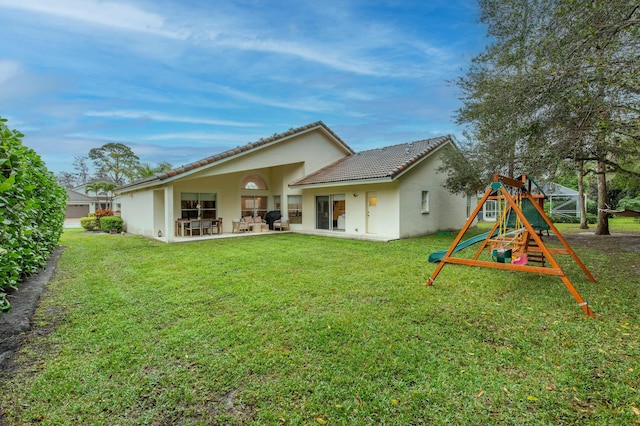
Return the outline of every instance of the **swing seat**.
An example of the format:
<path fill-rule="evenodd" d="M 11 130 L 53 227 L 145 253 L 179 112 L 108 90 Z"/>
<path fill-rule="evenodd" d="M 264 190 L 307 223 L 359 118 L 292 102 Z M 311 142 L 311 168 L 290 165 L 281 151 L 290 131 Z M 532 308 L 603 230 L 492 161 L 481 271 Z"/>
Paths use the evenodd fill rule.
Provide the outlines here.
<path fill-rule="evenodd" d="M 524 253 L 520 256 L 519 256 L 512 260 L 512 264 L 517 265 L 526 265 L 528 261 L 528 258 L 527 253 Z"/>
<path fill-rule="evenodd" d="M 492 252 L 492 259 L 494 262 L 501 263 L 510 263 L 512 258 L 512 250 L 510 249 L 493 249 Z"/>

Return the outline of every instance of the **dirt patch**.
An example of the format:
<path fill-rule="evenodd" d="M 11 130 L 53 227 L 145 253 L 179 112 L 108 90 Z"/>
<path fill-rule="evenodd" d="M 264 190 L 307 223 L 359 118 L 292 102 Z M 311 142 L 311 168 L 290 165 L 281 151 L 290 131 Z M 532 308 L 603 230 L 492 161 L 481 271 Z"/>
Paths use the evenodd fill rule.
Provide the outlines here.
<path fill-rule="evenodd" d="M 640 252 L 640 234 L 634 233 L 616 233 L 608 236 L 596 235 L 592 232 L 578 232 L 580 233 L 562 234 L 571 247 L 585 247 L 594 249 L 598 249 L 605 252 L 612 253 L 616 251 L 633 252 Z M 548 237 L 553 240 L 558 240 L 554 235 Z"/>
<path fill-rule="evenodd" d="M 18 290 L 11 290 L 7 296 L 12 306 L 10 311 L 0 314 L 0 371 L 5 370 L 8 366 L 8 360 L 20 344 L 25 332 L 31 329 L 31 320 L 38 303 L 41 294 L 53 275 L 55 268 L 60 257 L 64 250 L 64 247 L 57 247 L 48 260 L 44 268 L 39 272 L 31 276 L 21 284 Z"/>

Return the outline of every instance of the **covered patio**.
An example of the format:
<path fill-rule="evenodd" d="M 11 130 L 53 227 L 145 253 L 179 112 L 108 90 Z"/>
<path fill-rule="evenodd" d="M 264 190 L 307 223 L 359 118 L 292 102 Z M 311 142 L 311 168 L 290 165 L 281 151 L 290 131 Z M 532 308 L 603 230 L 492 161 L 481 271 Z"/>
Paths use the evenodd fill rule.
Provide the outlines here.
<path fill-rule="evenodd" d="M 230 232 L 217 234 L 211 234 L 188 236 L 175 236 L 172 240 L 172 242 L 180 243 L 200 241 L 234 238 L 240 238 L 257 237 L 263 235 L 275 234 L 292 233 L 288 230 L 267 230 L 269 231 L 257 232 L 246 232 L 234 233 Z M 166 242 L 166 238 L 155 236 L 154 239 L 159 241 Z"/>

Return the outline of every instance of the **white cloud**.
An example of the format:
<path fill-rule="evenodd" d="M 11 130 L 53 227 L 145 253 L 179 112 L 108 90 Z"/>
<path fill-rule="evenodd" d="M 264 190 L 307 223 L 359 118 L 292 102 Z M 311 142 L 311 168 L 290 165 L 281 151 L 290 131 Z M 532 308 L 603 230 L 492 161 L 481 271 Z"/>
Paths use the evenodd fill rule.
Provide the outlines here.
<path fill-rule="evenodd" d="M 160 15 L 143 10 L 132 5 L 123 3 L 93 0 L 22 0 L 18 2 L 14 0 L 0 0 L 0 7 L 29 11 L 90 24 L 124 30 L 151 34 L 164 37 L 178 39 L 184 39 L 188 37 L 188 33 L 172 31 L 167 28 L 165 19 Z"/>
<path fill-rule="evenodd" d="M 84 114 L 90 117 L 118 118 L 131 119 L 146 119 L 161 122 L 188 123 L 193 124 L 202 124 L 219 126 L 250 127 L 257 126 L 257 124 L 253 123 L 235 121 L 206 119 L 200 118 L 171 115 L 156 112 L 144 111 L 120 110 L 116 110 L 114 111 L 90 111 Z"/>
<path fill-rule="evenodd" d="M 201 158 L 218 147 L 242 145 L 273 133 L 264 129 L 280 130 L 321 119 L 356 146 L 363 139 L 382 144 L 412 138 L 405 123 L 415 123 L 423 132 L 431 127 L 445 130 L 452 110 L 458 107 L 457 94 L 444 83 L 459 74 L 468 47 L 481 38 L 466 30 L 474 26 L 455 20 L 461 31 L 446 31 L 428 12 L 445 6 L 432 6 L 434 2 L 379 1 L 373 8 L 367 0 L 336 2 L 287 1 L 274 7 L 275 2 L 226 0 L 187 2 L 165 0 L 0 0 L 0 14 L 3 18 L 0 63 L 0 105 L 10 109 L 13 127 L 30 130 L 25 138 L 49 156 L 82 155 L 95 146 L 115 140 L 172 153 L 168 158 L 180 157 L 186 149 Z M 465 3 L 469 0 L 438 1 L 443 3 Z"/>
<path fill-rule="evenodd" d="M 318 32 L 310 33 L 296 25 L 295 41 L 291 41 L 290 25 L 277 26 L 265 25 L 264 21 L 242 20 L 221 8 L 201 13 L 205 16 L 190 16 L 178 8 L 173 10 L 166 9 L 166 16 L 159 12 L 149 11 L 123 1 L 77 0 L 20 0 L 0 0 L 0 7 L 27 11 L 115 30 L 121 30 L 180 40 L 206 48 L 226 48 L 289 56 L 337 70 L 361 75 L 379 77 L 418 77 L 427 72 L 429 63 L 443 63 L 450 57 L 446 50 L 433 47 L 423 41 L 417 41 L 397 28 L 375 22 L 363 24 L 348 14 L 333 21 L 329 28 L 317 28 Z M 287 24 L 288 18 L 277 15 L 266 20 L 283 19 L 283 24 Z M 386 50 L 394 53 L 387 57 Z"/>
<path fill-rule="evenodd" d="M 147 136 L 142 139 L 152 141 L 174 140 L 179 141 L 183 140 L 212 142 L 215 141 L 222 141 L 231 144 L 244 144 L 249 143 L 246 135 L 238 134 L 223 134 L 217 133 L 195 132 L 187 132 L 183 133 L 166 133 Z M 255 137 L 256 141 L 259 137 Z"/>
<path fill-rule="evenodd" d="M 379 63 L 355 58 L 352 51 L 342 51 L 338 48 L 334 46 L 313 45 L 312 43 L 298 43 L 272 39 L 228 37 L 225 37 L 215 40 L 218 45 L 228 47 L 245 50 L 250 50 L 262 52 L 281 54 L 294 56 L 308 61 L 321 64 L 333 69 L 365 75 L 380 76 L 385 75 L 386 71 L 382 70 Z"/>
<path fill-rule="evenodd" d="M 0 60 L 0 105 L 6 105 L 10 104 L 13 111 L 27 104 L 30 111 L 42 111 L 42 103 L 34 104 L 32 99 L 48 94 L 55 93 L 60 86 L 65 83 L 51 76 L 35 74 L 24 66 L 24 64 L 18 61 L 6 60 Z"/>
<path fill-rule="evenodd" d="M 209 86 L 219 92 L 241 100 L 250 102 L 255 104 L 291 110 L 313 112 L 325 112 L 335 110 L 336 104 L 327 102 L 316 98 L 295 98 L 295 100 L 285 101 L 281 101 L 260 96 L 228 87 L 213 84 Z"/>

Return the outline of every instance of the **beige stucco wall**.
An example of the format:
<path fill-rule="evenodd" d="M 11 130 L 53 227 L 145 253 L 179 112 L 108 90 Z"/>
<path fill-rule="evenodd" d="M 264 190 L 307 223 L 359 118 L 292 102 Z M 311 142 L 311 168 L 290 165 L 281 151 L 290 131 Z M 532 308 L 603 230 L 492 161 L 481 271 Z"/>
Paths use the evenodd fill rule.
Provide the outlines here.
<path fill-rule="evenodd" d="M 372 184 L 311 188 L 304 190 L 303 207 L 304 211 L 303 226 L 304 231 L 316 231 L 315 202 L 316 196 L 346 193 L 346 223 L 344 231 L 333 231 L 327 233 L 361 238 L 388 239 L 406 238 L 431 234 L 444 230 L 460 229 L 467 221 L 467 197 L 452 194 L 443 186 L 446 175 L 435 172 L 441 164 L 439 152 L 435 152 L 394 181 Z M 368 194 L 376 192 L 377 200 L 375 223 L 368 224 L 372 220 L 368 210 Z M 422 213 L 422 191 L 428 191 L 430 199 L 429 213 Z"/>
<path fill-rule="evenodd" d="M 350 236 L 357 238 L 388 239 L 398 239 L 398 183 L 383 183 L 381 184 L 353 185 L 304 189 L 303 194 L 303 219 L 302 230 L 310 232 L 319 232 L 316 228 L 316 197 L 340 194 L 345 194 L 345 230 L 327 231 L 328 235 Z M 377 200 L 375 219 L 368 218 L 368 196 L 371 192 L 375 192 Z M 369 225 L 368 220 L 376 221 Z"/>
<path fill-rule="evenodd" d="M 223 232 L 232 232 L 232 220 L 241 217 L 241 195 L 260 195 L 268 197 L 268 210 L 274 209 L 274 196 L 281 195 L 282 211 L 286 211 L 287 196 L 303 194 L 301 190 L 296 188 L 289 188 L 289 183 L 309 173 L 334 162 L 346 155 L 345 149 L 327 138 L 324 133 L 316 130 L 301 135 L 297 135 L 268 146 L 263 146 L 228 159 L 220 160 L 212 166 L 205 166 L 198 170 L 180 175 L 175 179 L 163 182 L 154 187 L 125 193 L 122 197 L 122 215 L 127 225 L 128 232 L 157 238 L 159 230 L 162 234 L 162 240 L 171 241 L 175 238 L 173 224 L 181 214 L 181 192 L 217 193 L 217 216 L 223 218 Z M 249 190 L 241 189 L 243 180 L 250 174 L 256 174 L 263 178 L 269 188 L 265 190 Z M 300 230 L 303 226 L 294 224 L 290 228 Z"/>
<path fill-rule="evenodd" d="M 121 215 L 124 221 L 127 232 L 133 234 L 149 236 L 154 236 L 153 208 L 153 191 L 138 191 L 124 194 L 120 197 L 121 207 Z M 157 230 L 154 232 L 157 234 Z"/>
<path fill-rule="evenodd" d="M 204 167 L 202 171 L 197 173 L 197 176 L 212 176 L 263 169 L 285 165 L 297 164 L 299 166 L 298 173 L 294 178 L 298 178 L 324 167 L 347 155 L 347 153 L 343 148 L 328 140 L 322 132 L 316 131 L 290 138 L 267 146 L 263 146 L 251 151 L 244 152 L 232 158 L 220 161 L 212 168 Z"/>
<path fill-rule="evenodd" d="M 441 166 L 440 151 L 426 158 L 400 178 L 399 200 L 400 218 L 399 224 L 400 230 L 400 238 L 404 238 L 432 234 L 438 231 L 459 229 L 463 227 L 467 219 L 467 198 L 463 195 L 455 195 L 451 193 L 444 187 L 445 175 L 436 171 Z M 429 191 L 429 213 L 422 213 L 422 191 Z"/>
<path fill-rule="evenodd" d="M 241 199 L 242 195 L 264 196 L 268 199 L 267 210 L 275 210 L 275 196 L 280 195 L 283 210 L 286 210 L 287 194 L 300 194 L 299 190 L 289 188 L 287 183 L 301 175 L 301 164 L 289 164 L 280 167 L 264 168 L 233 172 L 228 174 L 209 176 L 205 175 L 193 177 L 178 181 L 173 185 L 174 191 L 174 197 L 172 207 L 172 217 L 180 218 L 180 208 L 181 192 L 200 192 L 217 194 L 217 216 L 223 218 L 223 232 L 232 232 L 232 220 L 241 218 Z M 267 190 L 246 190 L 241 187 L 244 180 L 249 175 L 259 175 L 267 185 Z M 299 228 L 299 224 L 292 227 Z"/>

